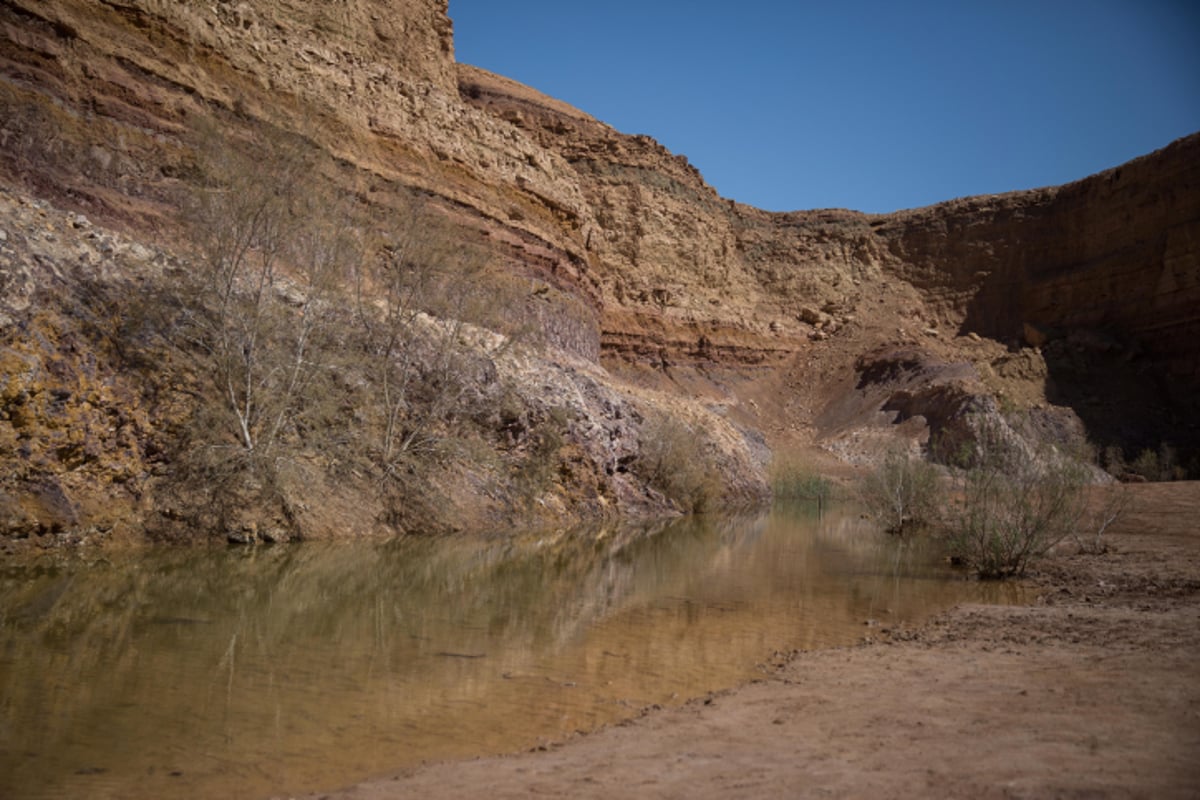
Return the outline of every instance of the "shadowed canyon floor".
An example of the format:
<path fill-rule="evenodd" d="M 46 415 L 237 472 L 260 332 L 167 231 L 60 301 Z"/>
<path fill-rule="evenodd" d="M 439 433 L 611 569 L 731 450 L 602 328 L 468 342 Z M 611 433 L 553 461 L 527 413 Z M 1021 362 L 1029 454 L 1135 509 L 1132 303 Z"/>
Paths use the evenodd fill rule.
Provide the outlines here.
<path fill-rule="evenodd" d="M 854 648 L 776 656 L 767 678 L 737 690 L 689 702 L 681 708 L 650 711 L 638 719 L 532 753 L 434 765 L 378 779 L 322 797 L 362 799 L 477 796 L 668 797 L 1196 797 L 1200 788 L 1200 553 L 1200 484 L 1135 486 L 1136 505 L 1110 539 L 1110 551 L 1100 555 L 1061 553 L 1032 582 L 1029 606 L 961 606 L 912 631 L 867 627 L 864 643 Z"/>

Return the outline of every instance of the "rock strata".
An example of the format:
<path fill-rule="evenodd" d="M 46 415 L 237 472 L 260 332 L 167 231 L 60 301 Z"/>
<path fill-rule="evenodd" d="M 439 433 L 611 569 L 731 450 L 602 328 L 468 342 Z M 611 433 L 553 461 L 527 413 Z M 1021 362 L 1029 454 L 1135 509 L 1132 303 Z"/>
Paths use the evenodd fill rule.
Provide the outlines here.
<path fill-rule="evenodd" d="M 84 264 L 106 284 L 157 268 L 189 247 L 177 222 L 180 199 L 197 192 L 196 132 L 214 126 L 233 142 L 286 130 L 331 157 L 322 177 L 376 220 L 408 215 L 415 197 L 529 292 L 525 314 L 574 372 L 551 371 L 566 387 L 590 381 L 614 391 L 637 391 L 645 408 L 667 408 L 719 432 L 736 492 L 754 494 L 763 481 L 752 444 L 759 430 L 773 445 L 838 447 L 856 436 L 926 435 L 936 411 L 954 398 L 1002 396 L 1003 404 L 1075 415 L 1091 440 L 1131 450 L 1168 441 L 1190 457 L 1200 443 L 1200 315 L 1200 133 L 1119 167 L 1066 186 L 965 199 L 884 216 L 831 209 L 770 214 L 720 197 L 686 159 L 645 136 L 625 135 L 582 111 L 506 78 L 456 62 L 446 0 L 355 0 L 334 4 L 294 0 L 194 4 L 141 0 L 13 0 L 0 6 L 0 179 L 10 190 L 0 240 L 7 418 L 45 431 L 27 445 L 60 460 L 55 479 L 129 487 L 159 458 L 144 397 L 160 390 L 113 371 L 92 387 L 104 364 L 102 333 L 71 317 L 72 298 L 40 308 L 37 300 Z M 936 386 L 892 386 L 907 393 L 899 424 L 894 414 L 838 415 L 853 405 L 864 354 L 890 350 L 939 367 Z M 23 488 L 8 487 L 21 530 L 81 528 L 74 492 L 31 473 Z M 608 491 L 632 501 L 625 474 L 614 469 L 602 425 L 574 442 L 605 477 L 566 503 L 587 507 Z M 129 419 L 102 421 L 98 408 L 122 409 Z M 41 211 L 56 229 L 39 230 L 29 216 Z M 68 424 L 55 416 L 68 407 L 83 415 Z M 137 491 L 109 505 L 133 508 Z M 25 377 L 49 375 L 35 392 Z M 711 415 L 689 417 L 677 401 Z"/>

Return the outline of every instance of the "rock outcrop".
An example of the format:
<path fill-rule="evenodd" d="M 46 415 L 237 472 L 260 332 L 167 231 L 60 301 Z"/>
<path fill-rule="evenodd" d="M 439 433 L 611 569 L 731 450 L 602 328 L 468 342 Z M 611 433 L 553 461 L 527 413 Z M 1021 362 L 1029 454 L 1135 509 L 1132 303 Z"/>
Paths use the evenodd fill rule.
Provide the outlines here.
<path fill-rule="evenodd" d="M 273 478 L 274 507 L 236 509 L 228 516 L 186 506 L 214 501 L 178 481 L 179 447 L 194 421 L 204 382 L 183 350 L 155 341 L 163 334 L 141 318 L 153 311 L 137 298 L 193 264 L 162 247 L 146 245 L 83 216 L 0 190 L 0 425 L 5 473 L 0 479 L 0 530 L 19 540 L 44 544 L 138 537 L 142 531 L 169 538 L 194 536 L 198 522 L 235 541 L 283 541 L 344 531 L 343 536 L 419 524 L 441 531 L 514 522 L 563 525 L 598 517 L 663 515 L 680 510 L 680 499 L 669 496 L 646 475 L 642 455 L 652 415 L 667 413 L 690 424 L 695 444 L 689 452 L 721 473 L 723 501 L 759 502 L 767 495 L 762 471 L 767 457 L 758 438 L 691 400 L 621 385 L 596 363 L 558 348 L 508 347 L 480 351 L 466 375 L 464 433 L 483 432 L 471 446 L 495 448 L 492 465 L 451 457 L 418 477 L 435 490 L 403 497 L 407 507 L 397 512 L 352 461 L 331 472 L 335 450 L 311 445 L 295 450 Z M 436 510 L 414 507 L 420 502 L 441 504 Z"/>
<path fill-rule="evenodd" d="M 929 208 L 895 214 L 876 229 L 887 245 L 893 272 L 923 291 L 931 308 L 963 331 L 1038 348 L 1077 331 L 1104 331 L 1108 336 L 1138 341 L 1176 401 L 1186 402 L 1200 378 L 1200 203 L 1200 137 L 1192 136 L 1128 164 L 1062 187 L 956 201 Z"/>
<path fill-rule="evenodd" d="M 1016 406 L 1064 409 L 1079 416 L 1093 441 L 1135 449 L 1168 440 L 1187 453 L 1200 445 L 1200 315 L 1200 133 L 1118 168 L 1062 187 L 966 199 L 885 216 L 838 210 L 767 213 L 720 197 L 689 162 L 645 136 L 625 135 L 579 110 L 508 79 L 456 62 L 446 0 L 355 0 L 334 4 L 295 0 L 193 4 L 143 0 L 12 0 L 0 8 L 0 180 L 12 189 L 10 209 L 35 196 L 46 214 L 84 214 L 101 236 L 186 251 L 176 212 L 181 197 L 197 189 L 194 131 L 213 124 L 234 142 L 270 130 L 291 131 L 331 157 L 323 177 L 377 219 L 408 213 L 414 194 L 454 225 L 462 241 L 486 248 L 494 265 L 529 286 L 531 315 L 562 358 L 595 370 L 597 385 L 639 387 L 643 407 L 668 407 L 680 395 L 696 406 L 695 425 L 762 432 L 775 444 L 845 448 L 856 430 L 913 433 L 914 420 L 938 419 L 949 399 L 995 395 Z M 84 527 L 68 488 L 84 481 L 70 444 L 82 435 L 88 481 L 121 472 L 101 466 L 131 440 L 143 441 L 142 456 L 121 461 L 133 474 L 149 471 L 145 451 L 148 390 L 113 372 L 103 383 L 113 398 L 89 406 L 123 408 L 129 419 L 116 422 L 56 420 L 60 432 L 35 443 L 39 451 L 63 453 L 53 492 L 7 487 L 9 508 L 43 508 L 14 515 L 50 530 Z M 6 375 L 48 369 L 68 352 L 103 366 L 103 340 L 58 309 L 39 315 L 29 298 L 49 290 L 56 260 L 93 259 L 101 272 L 128 268 L 110 253 L 42 253 L 37 271 L 17 264 L 39 252 L 22 241 L 21 258 L 0 239 L 4 322 L 43 326 L 9 338 Z M 936 392 L 906 379 L 853 398 L 872 367 L 860 357 L 869 352 L 909 352 L 921 364 L 940 364 Z M 726 472 L 751 496 L 762 479 L 752 441 L 730 434 Z M 15 400 L 10 381 L 4 414 L 48 426 L 65 401 Z M 38 397 L 96 394 L 74 378 L 63 377 Z M 626 478 L 596 452 L 588 457 L 609 483 Z M 595 499 L 562 498 L 582 508 Z"/>

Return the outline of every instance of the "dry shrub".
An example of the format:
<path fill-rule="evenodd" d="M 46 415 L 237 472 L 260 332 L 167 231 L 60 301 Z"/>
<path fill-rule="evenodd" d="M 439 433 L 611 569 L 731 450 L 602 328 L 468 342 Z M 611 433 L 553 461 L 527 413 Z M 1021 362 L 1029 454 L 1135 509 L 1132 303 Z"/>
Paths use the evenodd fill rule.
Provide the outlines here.
<path fill-rule="evenodd" d="M 299 134 L 266 129 L 234 138 L 214 126 L 198 127 L 192 139 L 199 187 L 180 204 L 197 253 L 189 269 L 170 272 L 154 325 L 193 381 L 195 406 L 192 426 L 179 437 L 175 458 L 177 478 L 235 505 L 270 495 L 280 466 L 298 458 L 316 459 L 330 469 L 376 476 L 391 523 L 414 529 L 435 520 L 444 503 L 427 489 L 432 477 L 457 458 L 458 443 L 471 438 L 478 407 L 491 401 L 496 380 L 494 356 L 518 338 L 489 333 L 488 328 L 520 333 L 505 317 L 517 291 L 492 279 L 485 253 L 469 243 L 463 231 L 415 197 L 411 206 L 385 220 L 371 220 L 324 177 L 338 167 Z"/>
<path fill-rule="evenodd" d="M 1166 442 L 1160 444 L 1157 450 L 1147 448 L 1142 450 L 1138 455 L 1128 466 L 1128 472 L 1152 482 L 1182 480 L 1187 479 L 1187 470 L 1178 463 L 1178 456 L 1174 447 Z"/>
<path fill-rule="evenodd" d="M 332 345 L 329 338 L 336 321 L 336 294 L 362 253 L 350 215 L 338 212 L 338 202 L 318 179 L 319 161 L 311 146 L 299 136 L 268 130 L 256 138 L 233 143 L 214 127 L 200 127 L 195 134 L 196 161 L 202 184 L 184 203 L 184 220 L 199 253 L 191 269 L 177 275 L 172 287 L 178 315 L 168 333 L 178 350 L 192 357 L 197 372 L 208 377 L 211 398 L 220 408 L 203 431 L 216 444 L 228 438 L 236 459 L 256 458 L 266 462 L 280 454 L 303 430 L 302 418 L 328 396 L 328 387 L 321 386 Z"/>
<path fill-rule="evenodd" d="M 890 452 L 882 465 L 864 480 L 860 494 L 869 511 L 888 532 L 904 532 L 925 525 L 943 537 L 951 559 L 982 578 L 1008 578 L 1024 576 L 1030 564 L 1070 537 L 1086 552 L 1103 552 L 1106 548 L 1104 534 L 1128 508 L 1128 494 L 1110 488 L 1090 502 L 1088 488 L 1093 479 L 1092 469 L 1071 454 L 1046 444 L 1034 446 L 1016 432 L 1023 422 L 981 415 L 972 421 L 973 440 L 942 459 L 951 464 L 949 478 L 944 480 L 935 466 L 900 451 Z"/>
<path fill-rule="evenodd" d="M 570 412 L 563 408 L 551 408 L 539 418 L 524 435 L 522 445 L 523 457 L 516 471 L 515 486 L 527 506 L 552 486 L 561 466 L 560 452 L 568 440 Z"/>
<path fill-rule="evenodd" d="M 1035 450 L 1011 437 L 1011 429 L 994 422 L 981 421 L 967 467 L 955 473 L 955 494 L 946 514 L 947 541 L 953 558 L 983 578 L 1009 578 L 1023 575 L 1032 561 L 1045 555 L 1051 548 L 1078 531 L 1086 510 L 1086 487 L 1092 477 L 1086 466 L 1049 448 Z"/>
<path fill-rule="evenodd" d="M 1074 534 L 1074 539 L 1080 551 L 1085 553 L 1100 554 L 1108 551 L 1109 547 L 1105 534 L 1119 519 L 1130 511 L 1134 504 L 1133 498 L 1127 486 L 1120 483 L 1108 486 L 1096 487 L 1090 492 L 1085 512 Z"/>
<path fill-rule="evenodd" d="M 705 449 L 703 436 L 687 423 L 661 412 L 655 412 L 643 423 L 640 451 L 634 466 L 635 472 L 650 486 L 659 491 L 686 512 L 703 512 L 715 502 L 719 493 L 715 470 Z"/>
<path fill-rule="evenodd" d="M 867 510 L 888 533 L 902 534 L 927 526 L 933 522 L 938 511 L 941 494 L 938 469 L 931 464 L 902 450 L 892 450 L 887 453 L 883 462 L 864 479 L 860 487 L 860 497 Z"/>

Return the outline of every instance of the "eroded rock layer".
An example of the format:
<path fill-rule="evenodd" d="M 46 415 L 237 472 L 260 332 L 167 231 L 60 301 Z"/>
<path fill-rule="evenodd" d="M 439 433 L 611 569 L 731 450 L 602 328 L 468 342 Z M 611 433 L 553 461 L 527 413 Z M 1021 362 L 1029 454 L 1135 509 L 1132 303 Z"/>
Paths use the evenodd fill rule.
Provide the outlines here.
<path fill-rule="evenodd" d="M 415 196 L 456 227 L 462 241 L 486 247 L 495 266 L 528 283 L 530 313 L 552 347 L 642 391 L 694 396 L 711 414 L 780 444 L 825 444 L 843 456 L 858 427 L 911 432 L 947 409 L 920 407 L 921 399 L 993 395 L 1020 407 L 1056 407 L 1078 415 L 1093 441 L 1136 449 L 1168 440 L 1186 451 L 1200 441 L 1200 239 L 1200 133 L 1120 167 L 1066 186 L 961 200 L 884 216 L 837 210 L 768 213 L 719 197 L 694 167 L 647 136 L 628 136 L 577 109 L 503 77 L 456 62 L 446 0 L 354 0 L 335 4 L 297 0 L 197 4 L 141 0 L 9 0 L 0 5 L 0 176 L 13 190 L 121 231 L 129 240 L 187 248 L 176 219 L 180 199 L 197 188 L 195 132 L 214 125 L 233 141 L 270 129 L 295 133 L 332 157 L 323 177 L 379 219 L 408 214 Z M 57 412 L 62 403 L 6 399 L 6 417 L 60 431 L 37 452 L 67 454 L 38 486 L 70 486 L 73 452 L 125 447 L 147 424 L 146 392 L 114 377 L 112 397 L 142 392 L 111 432 L 87 416 L 84 435 Z M 865 405 L 851 397 L 864 376 L 864 352 L 920 351 L 945 376 L 970 375 L 934 393 L 902 381 Z M 47 310 L 32 333 L 5 352 L 16 375 L 20 360 L 79 365 L 57 351 L 104 352 L 78 325 Z M 34 250 L 10 250 L 1 288 L 6 319 L 30 321 L 30 301 L 55 269 L 17 269 Z M 26 489 L 34 500 L 10 499 L 14 507 L 71 506 L 52 492 Z M 78 381 L 46 392 L 101 392 Z M 751 471 L 754 457 L 729 457 Z"/>

